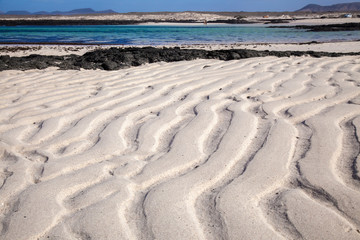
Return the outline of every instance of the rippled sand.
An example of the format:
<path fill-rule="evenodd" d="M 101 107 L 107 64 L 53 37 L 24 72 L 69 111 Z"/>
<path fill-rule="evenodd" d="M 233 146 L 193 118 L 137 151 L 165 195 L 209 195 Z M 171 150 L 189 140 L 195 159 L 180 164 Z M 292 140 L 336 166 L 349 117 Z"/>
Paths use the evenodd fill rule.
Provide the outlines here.
<path fill-rule="evenodd" d="M 360 239 L 360 176 L 359 172 L 360 134 L 360 57 L 322 58 L 299 57 L 283 58 L 268 57 L 233 61 L 201 60 L 186 62 L 152 64 L 113 72 L 97 71 L 60 71 L 56 70 L 6 71 L 0 73 L 0 201 L 1 239 L 259 239 Z"/>

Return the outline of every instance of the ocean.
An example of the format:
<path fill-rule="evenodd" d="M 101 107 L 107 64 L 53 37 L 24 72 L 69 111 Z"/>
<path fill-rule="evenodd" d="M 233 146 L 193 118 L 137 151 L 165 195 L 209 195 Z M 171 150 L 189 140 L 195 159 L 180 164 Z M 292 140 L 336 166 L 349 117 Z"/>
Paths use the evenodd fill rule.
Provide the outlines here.
<path fill-rule="evenodd" d="M 288 28 L 268 28 L 268 26 L 250 25 L 228 25 L 220 24 L 218 25 L 196 25 L 192 26 L 186 25 L 148 25 L 84 26 L 0 26 L 0 43 L 62 43 L 99 44 L 138 45 L 167 45 L 190 44 L 220 44 L 243 43 L 295 43 L 316 41 L 320 42 L 343 41 L 351 41 L 360 39 L 360 31 L 320 32 L 309 32 L 305 30 L 301 30 Z"/>

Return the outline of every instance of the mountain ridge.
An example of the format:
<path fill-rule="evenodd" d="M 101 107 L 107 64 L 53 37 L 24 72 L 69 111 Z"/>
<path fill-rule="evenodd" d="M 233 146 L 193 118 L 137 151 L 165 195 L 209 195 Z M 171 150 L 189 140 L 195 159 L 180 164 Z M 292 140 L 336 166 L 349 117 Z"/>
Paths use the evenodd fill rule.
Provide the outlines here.
<path fill-rule="evenodd" d="M 76 9 L 68 11 L 51 11 L 53 12 L 44 11 L 32 12 L 34 13 L 27 11 L 9 11 L 5 13 L 0 12 L 0 14 L 9 15 L 69 15 L 88 14 L 101 14 L 118 13 L 110 9 L 106 10 L 98 11 L 96 11 L 91 8 L 79 8 L 81 9 Z"/>
<path fill-rule="evenodd" d="M 9 11 L 5 12 L 0 11 L 0 15 L 66 15 L 76 15 L 99 14 L 112 14 L 119 13 L 111 9 L 99 11 L 96 11 L 91 8 L 78 8 L 80 9 L 75 9 L 68 11 L 42 11 L 32 12 L 20 10 Z M 360 2 L 352 2 L 350 3 L 343 3 L 326 6 L 322 6 L 317 4 L 309 4 L 298 10 L 293 12 L 309 12 L 313 13 L 324 12 L 347 12 L 360 11 Z"/>
<path fill-rule="evenodd" d="M 297 12 L 341 12 L 356 11 L 360 11 L 360 2 L 352 2 L 350 3 L 343 3 L 326 6 L 323 6 L 315 4 L 309 4 L 302 8 L 296 11 Z"/>

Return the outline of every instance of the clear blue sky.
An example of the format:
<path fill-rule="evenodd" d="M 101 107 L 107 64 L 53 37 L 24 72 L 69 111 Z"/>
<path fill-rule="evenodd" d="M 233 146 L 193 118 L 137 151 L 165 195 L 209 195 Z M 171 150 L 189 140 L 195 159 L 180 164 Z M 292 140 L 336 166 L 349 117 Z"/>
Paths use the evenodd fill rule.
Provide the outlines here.
<path fill-rule="evenodd" d="M 184 11 L 188 10 L 199 11 L 293 11 L 299 9 L 308 4 L 312 3 L 322 5 L 329 5 L 347 2 L 355 2 L 356 0 L 351 1 L 341 0 L 183 0 L 179 1 L 169 0 L 0 0 L 0 11 L 5 12 L 11 10 L 26 10 L 31 12 L 42 11 L 52 11 L 56 10 L 65 11 L 81 8 L 92 8 L 95 10 L 101 10 L 112 9 L 118 12 L 130 12 L 135 11 L 139 12 L 154 11 Z"/>

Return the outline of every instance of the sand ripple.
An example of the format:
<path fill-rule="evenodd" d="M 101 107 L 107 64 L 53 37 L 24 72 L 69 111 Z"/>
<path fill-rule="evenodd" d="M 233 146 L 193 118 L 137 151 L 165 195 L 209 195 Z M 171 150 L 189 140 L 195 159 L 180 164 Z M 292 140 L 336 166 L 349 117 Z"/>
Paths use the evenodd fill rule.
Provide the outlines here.
<path fill-rule="evenodd" d="M 5 71 L 0 73 L 0 201 L 1 239 L 360 239 L 360 177 L 359 170 L 360 140 L 360 57 L 324 58 L 297 57 L 285 58 L 267 57 L 233 61 L 199 60 L 189 62 L 159 63 L 118 71 Z"/>

